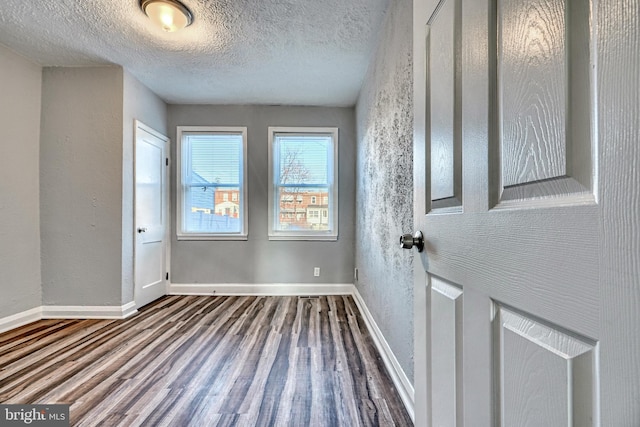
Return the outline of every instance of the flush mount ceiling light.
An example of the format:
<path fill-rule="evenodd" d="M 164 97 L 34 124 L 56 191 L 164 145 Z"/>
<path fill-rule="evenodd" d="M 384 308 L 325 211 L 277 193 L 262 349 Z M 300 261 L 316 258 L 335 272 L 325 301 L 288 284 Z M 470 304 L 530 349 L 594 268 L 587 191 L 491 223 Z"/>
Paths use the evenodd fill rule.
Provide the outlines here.
<path fill-rule="evenodd" d="M 193 15 L 187 7 L 177 0 L 141 0 L 140 5 L 142 9 L 149 18 L 167 32 L 175 32 L 191 24 L 193 20 Z"/>

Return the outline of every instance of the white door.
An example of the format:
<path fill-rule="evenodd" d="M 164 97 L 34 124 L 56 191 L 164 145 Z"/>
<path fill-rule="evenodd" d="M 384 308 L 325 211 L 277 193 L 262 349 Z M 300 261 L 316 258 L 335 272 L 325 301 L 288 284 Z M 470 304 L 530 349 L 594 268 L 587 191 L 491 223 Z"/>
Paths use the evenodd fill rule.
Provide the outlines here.
<path fill-rule="evenodd" d="M 167 282 L 167 252 L 169 224 L 168 219 L 168 160 L 167 156 L 169 140 L 140 122 L 136 122 L 135 141 L 135 234 L 136 238 L 135 257 L 135 301 L 138 308 L 166 294 Z"/>
<path fill-rule="evenodd" d="M 417 426 L 640 426 L 640 36 L 638 3 L 619 0 L 414 0 L 414 143 L 415 227 L 424 233 L 424 249 L 415 256 L 415 405 Z M 405 237 L 406 246 L 419 242 Z"/>

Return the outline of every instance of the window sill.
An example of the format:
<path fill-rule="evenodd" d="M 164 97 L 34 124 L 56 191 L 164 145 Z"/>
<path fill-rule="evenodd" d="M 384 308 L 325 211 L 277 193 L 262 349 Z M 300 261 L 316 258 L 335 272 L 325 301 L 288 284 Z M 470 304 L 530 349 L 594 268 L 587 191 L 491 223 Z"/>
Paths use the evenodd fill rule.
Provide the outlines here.
<path fill-rule="evenodd" d="M 271 241 L 338 241 L 338 235 L 283 235 L 279 234 L 277 235 L 269 235 L 268 238 Z"/>
<path fill-rule="evenodd" d="M 207 234 L 177 234 L 177 241 L 247 241 L 249 236 L 245 234 L 243 235 L 238 234 L 236 235 Z"/>

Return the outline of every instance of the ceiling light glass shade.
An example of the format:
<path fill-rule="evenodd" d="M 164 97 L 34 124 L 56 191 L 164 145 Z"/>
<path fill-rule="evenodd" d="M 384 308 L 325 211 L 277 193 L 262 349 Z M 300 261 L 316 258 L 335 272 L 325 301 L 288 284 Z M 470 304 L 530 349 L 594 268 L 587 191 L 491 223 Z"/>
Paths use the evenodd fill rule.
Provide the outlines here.
<path fill-rule="evenodd" d="M 181 3 L 175 0 L 141 0 L 141 8 L 149 18 L 167 32 L 173 32 L 181 29 L 191 24 L 193 20 L 191 12 Z"/>

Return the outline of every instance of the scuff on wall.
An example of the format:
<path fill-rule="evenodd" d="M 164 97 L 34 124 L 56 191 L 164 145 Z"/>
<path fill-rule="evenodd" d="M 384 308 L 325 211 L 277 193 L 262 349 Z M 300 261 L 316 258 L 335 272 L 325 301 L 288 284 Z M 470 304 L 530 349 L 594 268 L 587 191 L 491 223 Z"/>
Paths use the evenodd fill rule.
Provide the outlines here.
<path fill-rule="evenodd" d="M 408 378 L 413 379 L 413 255 L 411 251 L 403 251 L 399 246 L 399 235 L 413 231 L 413 108 L 412 87 L 413 83 L 412 64 L 412 3 L 407 0 L 395 0 L 390 3 L 377 51 L 370 66 L 356 109 L 358 128 L 356 210 L 357 219 L 356 238 L 356 265 L 359 275 L 357 287 Z"/>

